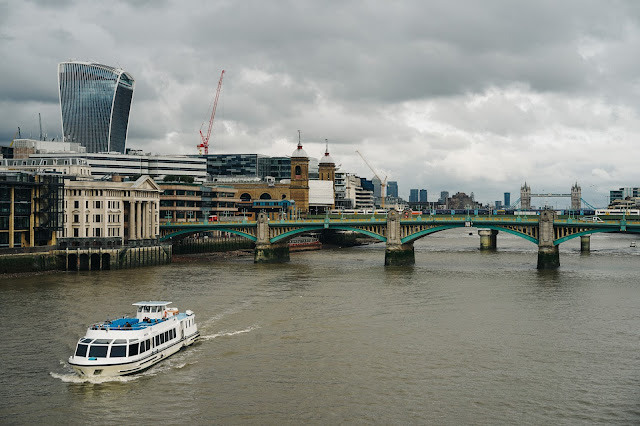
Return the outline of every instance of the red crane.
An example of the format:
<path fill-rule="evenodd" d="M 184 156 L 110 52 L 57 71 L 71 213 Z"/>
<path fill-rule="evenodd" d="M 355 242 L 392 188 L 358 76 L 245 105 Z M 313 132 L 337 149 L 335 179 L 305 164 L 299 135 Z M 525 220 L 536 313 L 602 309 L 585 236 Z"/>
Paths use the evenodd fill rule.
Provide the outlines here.
<path fill-rule="evenodd" d="M 207 133 L 206 137 L 203 135 L 202 130 L 203 122 L 200 129 L 200 135 L 203 143 L 197 145 L 200 153 L 202 153 L 202 148 L 204 148 L 204 154 L 208 156 L 209 141 L 213 124 L 220 92 L 225 71 L 226 70 L 222 70 L 221 74 L 217 88 L 215 99 L 212 110 Z"/>

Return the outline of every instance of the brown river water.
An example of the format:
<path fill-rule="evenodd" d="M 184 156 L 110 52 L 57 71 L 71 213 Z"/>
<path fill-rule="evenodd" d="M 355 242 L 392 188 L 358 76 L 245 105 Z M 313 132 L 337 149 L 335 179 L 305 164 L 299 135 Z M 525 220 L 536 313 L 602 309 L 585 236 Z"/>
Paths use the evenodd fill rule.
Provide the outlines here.
<path fill-rule="evenodd" d="M 481 252 L 478 235 L 469 236 L 469 230 L 450 230 L 417 241 L 414 267 L 384 267 L 384 245 L 294 253 L 287 264 L 255 265 L 250 257 L 208 259 L 198 258 L 169 265 L 128 270 L 63 273 L 16 277 L 0 277 L 0 325 L 2 332 L 0 375 L 0 424 L 416 424 L 639 424 L 640 416 L 640 248 L 630 247 L 633 235 L 593 235 L 590 254 L 580 254 L 578 238 L 561 245 L 560 270 L 536 271 L 537 247 L 523 239 L 500 233 L 496 252 Z M 138 376 L 88 381 L 73 374 L 66 361 L 88 324 L 134 312 L 131 303 L 143 300 L 170 300 L 176 308 L 193 310 L 203 337 L 196 343 Z"/>

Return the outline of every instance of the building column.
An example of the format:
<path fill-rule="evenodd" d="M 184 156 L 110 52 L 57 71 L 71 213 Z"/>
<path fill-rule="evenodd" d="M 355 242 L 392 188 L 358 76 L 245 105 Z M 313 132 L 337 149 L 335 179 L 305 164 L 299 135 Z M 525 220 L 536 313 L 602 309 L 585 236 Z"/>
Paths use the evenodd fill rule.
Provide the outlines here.
<path fill-rule="evenodd" d="M 141 239 L 142 237 L 142 225 L 141 206 L 141 202 L 137 201 L 135 202 L 136 208 L 136 219 L 135 217 L 136 225 L 136 239 Z"/>
<path fill-rule="evenodd" d="M 155 222 L 156 210 L 156 205 L 155 200 L 151 201 L 150 202 L 150 238 L 155 239 L 156 237 L 155 226 L 156 220 Z"/>
<path fill-rule="evenodd" d="M 148 201 L 143 201 L 142 203 L 143 221 L 142 226 L 143 224 L 143 238 L 145 239 L 149 239 L 149 225 L 150 220 L 149 215 L 150 206 Z"/>
<path fill-rule="evenodd" d="M 135 228 L 136 224 L 135 223 L 135 202 L 131 200 L 129 202 L 129 231 L 128 229 L 129 237 L 129 241 L 134 240 L 136 239 Z"/>

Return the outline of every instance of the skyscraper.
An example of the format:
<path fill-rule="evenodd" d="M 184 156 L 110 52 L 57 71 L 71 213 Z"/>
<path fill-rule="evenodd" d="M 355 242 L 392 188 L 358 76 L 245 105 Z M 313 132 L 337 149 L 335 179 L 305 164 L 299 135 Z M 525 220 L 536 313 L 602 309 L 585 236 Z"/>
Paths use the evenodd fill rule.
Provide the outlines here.
<path fill-rule="evenodd" d="M 409 202 L 418 202 L 419 192 L 419 190 L 417 189 L 410 189 Z"/>
<path fill-rule="evenodd" d="M 129 114 L 135 83 L 133 77 L 123 70 L 95 63 L 70 61 L 59 63 L 58 70 L 59 94 L 62 119 L 63 134 L 66 141 L 76 142 L 87 148 L 87 152 L 92 153 L 110 151 L 124 153 L 128 128 Z"/>
<path fill-rule="evenodd" d="M 511 205 L 510 198 L 510 192 L 505 192 L 504 195 L 504 205 L 505 207 L 509 207 Z"/>
<path fill-rule="evenodd" d="M 428 194 L 426 189 L 420 189 L 419 194 L 419 202 L 424 203 L 428 202 L 427 201 L 427 194 Z"/>
<path fill-rule="evenodd" d="M 397 181 L 390 181 L 387 183 L 386 194 L 389 197 L 393 197 L 397 198 L 398 196 L 398 186 Z"/>

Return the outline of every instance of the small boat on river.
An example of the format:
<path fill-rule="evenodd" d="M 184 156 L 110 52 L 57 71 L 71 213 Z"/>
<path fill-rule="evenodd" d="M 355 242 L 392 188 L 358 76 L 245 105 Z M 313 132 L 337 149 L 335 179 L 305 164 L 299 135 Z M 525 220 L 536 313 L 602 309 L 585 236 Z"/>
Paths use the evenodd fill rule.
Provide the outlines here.
<path fill-rule="evenodd" d="M 132 304 L 138 308 L 136 318 L 125 317 L 94 324 L 87 329 L 85 336 L 81 338 L 77 344 L 75 353 L 69 359 L 69 364 L 79 375 L 87 377 L 106 376 L 119 376 L 135 374 L 147 369 L 162 360 L 174 354 L 182 348 L 192 344 L 200 336 L 195 321 L 195 314 L 189 310 L 182 312 L 175 308 L 168 308 L 171 302 L 163 301 L 145 301 Z"/>

